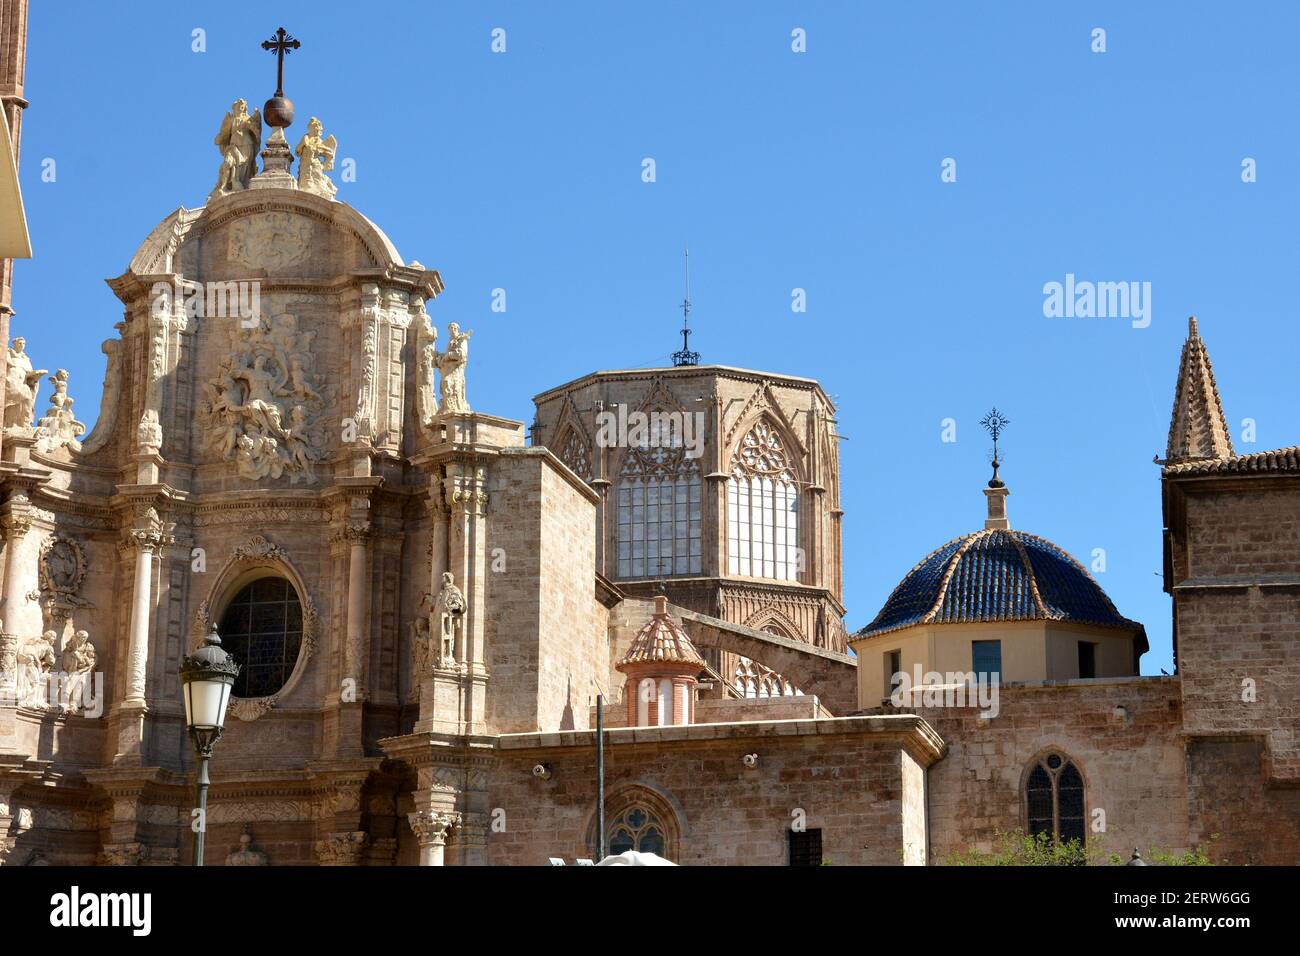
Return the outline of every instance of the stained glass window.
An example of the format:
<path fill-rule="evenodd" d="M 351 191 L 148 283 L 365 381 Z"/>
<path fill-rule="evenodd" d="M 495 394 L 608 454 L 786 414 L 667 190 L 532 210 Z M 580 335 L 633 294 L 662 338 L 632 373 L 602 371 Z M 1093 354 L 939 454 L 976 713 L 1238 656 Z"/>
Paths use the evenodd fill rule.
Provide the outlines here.
<path fill-rule="evenodd" d="M 223 647 L 242 669 L 232 689 L 233 696 L 244 698 L 269 696 L 280 690 L 287 681 L 297 661 L 302 637 L 303 617 L 297 593 L 288 580 L 277 577 L 264 577 L 251 582 L 240 590 L 226 608 L 218 627 Z"/>
<path fill-rule="evenodd" d="M 657 817 L 640 805 L 634 805 L 616 818 L 610 826 L 608 848 L 610 855 L 616 855 L 632 849 L 665 857 L 665 842 L 662 825 Z"/>
<path fill-rule="evenodd" d="M 1028 776 L 1025 789 L 1026 813 L 1029 835 L 1036 836 L 1042 832 L 1062 842 L 1075 841 L 1082 845 L 1086 842 L 1084 784 L 1081 774 L 1069 759 L 1057 753 L 1050 753 L 1040 759 Z"/>

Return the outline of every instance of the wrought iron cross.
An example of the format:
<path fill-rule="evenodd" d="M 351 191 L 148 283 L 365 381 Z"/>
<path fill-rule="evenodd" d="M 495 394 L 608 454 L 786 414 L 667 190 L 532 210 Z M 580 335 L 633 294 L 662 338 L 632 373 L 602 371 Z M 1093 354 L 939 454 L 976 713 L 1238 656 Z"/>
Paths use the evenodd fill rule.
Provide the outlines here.
<path fill-rule="evenodd" d="M 300 47 L 302 43 L 285 32 L 284 28 L 280 27 L 272 38 L 261 43 L 262 49 L 274 52 L 277 56 L 277 85 L 275 96 L 283 97 L 283 64 L 285 55 Z"/>
<path fill-rule="evenodd" d="M 988 486 L 995 488 L 1002 487 L 1003 483 L 998 476 L 998 470 L 1000 463 L 998 451 L 998 442 L 1000 435 L 1011 422 L 994 407 L 979 423 L 989 432 L 993 440 L 993 454 L 992 458 L 993 474 Z"/>
<path fill-rule="evenodd" d="M 699 352 L 694 352 L 689 349 L 689 316 L 691 305 L 689 298 L 689 250 L 685 251 L 685 262 L 686 288 L 684 300 L 680 306 L 683 312 L 683 348 L 673 354 L 674 366 L 682 366 L 699 365 Z"/>

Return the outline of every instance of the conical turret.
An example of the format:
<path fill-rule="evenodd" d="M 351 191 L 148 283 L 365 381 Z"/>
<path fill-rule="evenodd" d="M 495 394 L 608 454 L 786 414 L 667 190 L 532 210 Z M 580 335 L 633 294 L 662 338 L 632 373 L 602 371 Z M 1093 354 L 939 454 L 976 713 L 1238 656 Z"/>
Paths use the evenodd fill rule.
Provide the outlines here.
<path fill-rule="evenodd" d="M 1195 460 L 1232 458 L 1234 452 L 1207 349 L 1198 332 L 1196 317 L 1190 317 L 1189 334 L 1182 350 L 1165 459 L 1171 464 Z"/>

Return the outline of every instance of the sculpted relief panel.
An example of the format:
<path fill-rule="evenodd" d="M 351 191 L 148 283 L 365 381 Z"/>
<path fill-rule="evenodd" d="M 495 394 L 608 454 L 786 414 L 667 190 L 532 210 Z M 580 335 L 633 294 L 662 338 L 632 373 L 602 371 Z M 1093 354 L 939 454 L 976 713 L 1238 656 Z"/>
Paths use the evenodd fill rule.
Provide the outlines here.
<path fill-rule="evenodd" d="M 229 230 L 227 254 L 230 261 L 254 271 L 260 270 L 279 271 L 303 262 L 307 257 L 311 247 L 313 228 L 310 220 L 288 212 L 275 211 L 244 218 L 234 223 Z"/>
<path fill-rule="evenodd" d="M 216 376 L 204 383 L 205 400 L 200 404 L 200 420 L 205 424 L 207 444 L 225 460 L 234 462 L 238 475 L 251 481 L 288 475 L 291 483 L 318 481 L 314 466 L 326 455 L 327 431 L 323 416 L 334 396 L 335 386 L 322 386 L 311 347 L 317 332 L 300 329 L 297 315 L 282 312 L 260 317 L 255 327 L 245 328 L 236 321 L 229 330 L 229 357 L 221 359 Z"/>

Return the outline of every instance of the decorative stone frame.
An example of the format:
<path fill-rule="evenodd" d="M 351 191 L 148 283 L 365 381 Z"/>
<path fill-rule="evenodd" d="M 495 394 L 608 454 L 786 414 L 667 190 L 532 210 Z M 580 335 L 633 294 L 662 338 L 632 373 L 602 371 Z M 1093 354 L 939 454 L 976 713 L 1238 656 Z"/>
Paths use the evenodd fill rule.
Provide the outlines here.
<path fill-rule="evenodd" d="M 280 699 L 288 695 L 299 685 L 316 650 L 319 617 L 302 576 L 284 550 L 261 535 L 255 535 L 235 549 L 215 579 L 196 616 L 196 636 L 200 639 L 208 633 L 214 619 L 218 619 L 227 604 L 247 585 L 262 578 L 277 577 L 287 580 L 296 592 L 302 611 L 302 632 L 297 660 L 289 677 L 281 688 L 273 694 L 255 698 L 232 697 L 229 708 L 232 715 L 243 721 L 255 720 L 273 708 Z M 214 618 L 212 608 L 218 609 Z"/>

